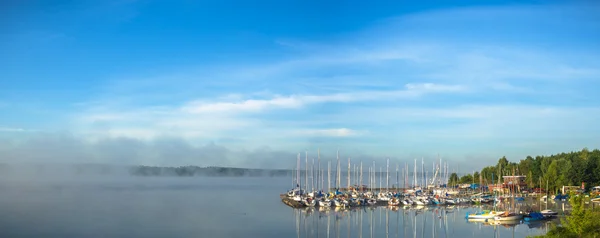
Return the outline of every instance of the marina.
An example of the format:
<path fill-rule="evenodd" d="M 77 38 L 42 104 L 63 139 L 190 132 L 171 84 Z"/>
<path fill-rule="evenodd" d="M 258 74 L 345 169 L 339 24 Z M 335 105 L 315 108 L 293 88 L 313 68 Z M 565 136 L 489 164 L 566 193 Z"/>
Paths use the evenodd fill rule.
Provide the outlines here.
<path fill-rule="evenodd" d="M 439 159 L 433 162 L 432 171 L 426 171 L 424 158 L 419 165 L 415 158 L 411 173 L 407 162 L 401 171 L 398 164 L 392 174 L 392 186 L 390 186 L 390 160 L 386 160 L 386 166 L 377 167 L 375 161 L 367 167 L 366 182 L 363 176 L 363 161 L 353 165 L 348 157 L 346 171 L 342 171 L 342 166 L 338 151 L 336 157 L 336 163 L 333 178 L 331 162 L 328 160 L 326 170 L 321 167 L 320 153 L 317 151 L 317 161 L 316 166 L 314 158 L 310 160 L 306 151 L 302 170 L 301 155 L 297 156 L 295 173 L 291 177 L 294 188 L 280 195 L 281 202 L 295 209 L 316 209 L 326 212 L 333 209 L 337 211 L 383 207 L 393 210 L 444 210 L 456 207 L 479 207 L 479 209 L 464 214 L 464 218 L 470 222 L 481 222 L 485 224 L 519 224 L 525 222 L 536 222 L 552 220 L 560 214 L 548 208 L 548 203 L 564 202 L 568 199 L 568 195 L 554 195 L 549 198 L 547 194 L 543 197 L 539 194 L 530 195 L 520 190 L 524 187 L 525 176 L 515 175 L 504 175 L 502 184 L 499 180 L 496 184 L 492 173 L 492 180 L 486 184 L 484 188 L 483 184 L 476 184 L 473 176 L 473 184 L 449 186 L 449 173 L 448 164 Z M 566 211 L 563 203 L 562 214 Z"/>
<path fill-rule="evenodd" d="M 349 208 L 323 208 L 307 207 L 299 209 L 293 209 L 294 223 L 289 225 L 296 228 L 296 237 L 351 237 L 364 238 L 383 237 L 387 238 L 394 237 L 481 237 L 523 237 L 544 234 L 558 219 L 538 221 L 521 221 L 469 220 L 464 219 L 464 214 L 484 208 L 474 206 L 410 207 L 371 206 L 373 207 Z"/>

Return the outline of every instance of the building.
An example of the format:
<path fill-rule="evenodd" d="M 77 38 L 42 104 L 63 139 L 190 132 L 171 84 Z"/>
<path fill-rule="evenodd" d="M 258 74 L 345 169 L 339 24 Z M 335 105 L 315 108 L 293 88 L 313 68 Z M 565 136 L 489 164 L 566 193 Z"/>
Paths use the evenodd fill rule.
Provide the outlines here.
<path fill-rule="evenodd" d="M 562 194 L 569 194 L 571 192 L 578 193 L 582 193 L 583 191 L 580 186 L 562 186 L 561 191 Z"/>
<path fill-rule="evenodd" d="M 503 176 L 503 183 L 501 184 L 493 185 L 489 185 L 490 192 L 491 191 L 495 191 L 505 193 L 515 192 L 519 192 L 523 191 L 527 189 L 527 185 L 525 180 L 527 176 L 519 175 L 517 176 Z"/>

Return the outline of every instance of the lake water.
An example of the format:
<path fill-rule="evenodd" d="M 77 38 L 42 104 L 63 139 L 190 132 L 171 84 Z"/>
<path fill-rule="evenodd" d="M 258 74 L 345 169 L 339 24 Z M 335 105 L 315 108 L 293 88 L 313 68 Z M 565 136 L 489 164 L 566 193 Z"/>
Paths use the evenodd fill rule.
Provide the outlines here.
<path fill-rule="evenodd" d="M 0 183 L 0 237 L 202 237 L 374 237 L 522 237 L 544 233 L 547 225 L 542 223 L 507 226 L 498 225 L 494 226 L 481 223 L 469 223 L 464 219 L 465 213 L 480 209 L 472 207 L 429 207 L 425 209 L 390 209 L 383 207 L 346 210 L 293 209 L 280 202 L 279 194 L 290 188 L 290 180 L 283 178 L 208 178 L 202 177 L 186 178 L 124 177 L 72 177 L 68 179 L 13 179 L 1 178 Z"/>

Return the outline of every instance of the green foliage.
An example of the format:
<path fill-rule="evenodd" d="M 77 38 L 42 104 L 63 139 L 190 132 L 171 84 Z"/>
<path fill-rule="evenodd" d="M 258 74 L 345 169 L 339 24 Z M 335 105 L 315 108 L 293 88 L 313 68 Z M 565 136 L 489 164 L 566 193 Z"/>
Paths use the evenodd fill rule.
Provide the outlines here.
<path fill-rule="evenodd" d="M 452 173 L 451 175 L 450 173 L 449 180 L 449 184 L 450 186 L 454 186 L 458 184 L 459 180 L 458 175 L 456 173 Z"/>
<path fill-rule="evenodd" d="M 480 173 L 483 179 L 483 182 L 486 183 L 498 183 L 498 173 L 494 171 L 496 171 L 496 170 L 495 166 L 489 166 L 483 168 Z M 494 174 L 494 176 L 492 179 L 492 174 Z"/>
<path fill-rule="evenodd" d="M 463 176 L 462 176 L 459 181 L 460 184 L 468 184 L 466 183 L 471 184 L 473 181 L 473 176 L 471 174 L 467 174 Z"/>
<path fill-rule="evenodd" d="M 177 176 L 181 177 L 204 176 L 233 176 L 237 177 L 244 176 L 253 176 L 251 177 L 268 176 L 272 177 L 281 176 L 289 176 L 293 172 L 289 170 L 273 170 L 253 169 L 239 168 L 217 167 L 203 167 L 193 166 L 171 167 L 140 166 L 139 166 L 130 167 L 130 174 L 136 176 Z"/>
<path fill-rule="evenodd" d="M 508 162 L 504 157 L 500 159 L 495 167 L 484 167 L 480 173 L 484 176 L 490 173 L 491 168 L 505 175 L 514 171 L 518 174 L 527 176 L 527 184 L 531 187 L 536 187 L 540 186 L 545 189 L 546 183 L 550 192 L 557 193 L 563 185 L 581 185 L 582 181 L 586 183 L 586 189 L 600 184 L 600 150 L 596 149 L 592 151 L 585 148 L 580 151 L 546 156 L 528 157 L 518 163 L 517 170 L 514 170 L 513 163 Z M 576 196 L 572 193 L 569 201 L 572 207 L 572 211 L 570 215 L 561 220 L 561 226 L 554 226 L 546 235 L 536 236 L 540 238 L 554 238 L 589 237 L 600 238 L 600 209 L 593 210 L 586 208 L 583 200 L 583 196 Z"/>
<path fill-rule="evenodd" d="M 600 185 L 600 150 L 596 149 L 592 150 L 585 148 L 580 151 L 565 153 L 547 156 L 538 156 L 534 157 L 528 156 L 517 163 L 511 162 L 505 157 L 500 158 L 495 166 L 489 166 L 482 169 L 480 173 L 484 184 L 489 183 L 497 183 L 501 182 L 501 176 L 506 175 L 526 175 L 526 182 L 530 188 L 539 187 L 546 189 L 546 182 L 548 185 L 548 191 L 552 193 L 558 192 L 563 186 L 570 185 L 579 186 L 584 181 L 587 188 Z M 492 181 L 492 174 L 494 174 L 494 181 Z"/>
<path fill-rule="evenodd" d="M 588 208 L 585 208 L 584 200 L 582 196 L 575 196 L 575 194 L 570 194 L 570 199 L 569 201 L 572 207 L 572 213 L 566 217 L 561 219 L 562 226 L 558 226 L 554 225 L 550 231 L 545 235 L 535 237 L 539 238 L 558 238 L 585 237 L 596 238 L 600 237 L 600 209 L 592 210 Z"/>

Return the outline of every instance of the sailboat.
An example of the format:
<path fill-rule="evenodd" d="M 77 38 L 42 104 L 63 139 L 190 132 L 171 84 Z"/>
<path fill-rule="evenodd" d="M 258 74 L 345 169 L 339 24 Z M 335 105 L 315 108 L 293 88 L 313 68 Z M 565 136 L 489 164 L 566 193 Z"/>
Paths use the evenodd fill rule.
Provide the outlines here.
<path fill-rule="evenodd" d="M 501 212 L 496 211 L 496 204 L 494 199 L 494 210 L 492 211 L 488 210 L 484 210 L 480 212 L 476 213 L 470 213 L 472 214 L 467 213 L 466 218 L 469 219 L 477 220 L 478 219 L 492 219 L 501 214 Z M 493 173 L 492 175 L 492 185 L 493 183 Z"/>
<path fill-rule="evenodd" d="M 326 196 L 324 197 L 320 200 L 318 201 L 318 205 L 321 207 L 331 207 L 332 205 L 332 203 L 330 199 L 329 200 Z"/>
<path fill-rule="evenodd" d="M 494 219 L 494 220 L 499 221 L 517 221 L 522 219 L 523 218 L 523 214 L 519 214 L 515 212 L 507 211 L 504 212 L 504 213 L 497 215 Z M 510 189 L 511 197 L 515 198 L 514 197 L 515 193 L 514 195 L 513 189 Z M 513 209 L 515 203 L 513 201 Z M 514 172 L 513 170 L 513 174 L 514 176 Z"/>
<path fill-rule="evenodd" d="M 400 204 L 400 200 L 398 198 L 394 197 L 392 198 L 388 201 L 388 205 L 391 206 L 398 206 Z"/>

